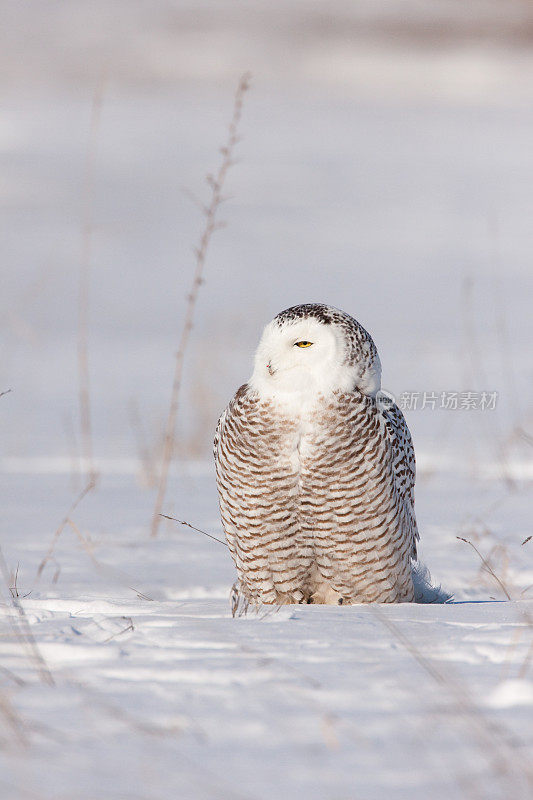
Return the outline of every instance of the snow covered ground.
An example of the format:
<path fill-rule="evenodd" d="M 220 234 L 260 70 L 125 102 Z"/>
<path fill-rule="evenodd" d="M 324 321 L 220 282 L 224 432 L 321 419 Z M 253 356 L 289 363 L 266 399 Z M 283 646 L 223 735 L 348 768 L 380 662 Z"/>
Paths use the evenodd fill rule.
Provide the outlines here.
<path fill-rule="evenodd" d="M 11 567 L 20 566 L 16 585 L 24 618 L 6 602 L 2 609 L 2 798 L 10 798 L 219 798 L 381 798 L 392 792 L 398 797 L 527 798 L 531 759 L 533 696 L 531 645 L 533 605 L 521 591 L 533 582 L 532 564 L 519 540 L 525 531 L 504 523 L 506 498 L 493 520 L 498 535 L 473 529 L 465 520 L 465 507 L 482 515 L 498 490 L 493 480 L 468 485 L 443 473 L 422 481 L 418 495 L 423 557 L 443 585 L 456 593 L 454 606 L 286 607 L 232 620 L 228 600 L 234 569 L 225 546 L 169 521 L 155 540 L 147 536 L 152 497 L 129 476 L 103 476 L 97 492 L 86 497 L 72 516 L 85 544 L 70 526 L 65 527 L 39 580 L 35 575 L 72 496 L 67 475 L 4 476 L 2 504 L 3 529 L 13 532 L 5 546 Z M 168 511 L 220 537 L 210 464 L 198 464 L 173 477 Z M 470 537 L 486 556 L 495 542 L 503 549 L 493 566 L 514 601 L 508 602 L 499 584 L 487 574 L 480 583 L 480 558 L 455 535 Z M 511 500 L 516 523 L 526 511 L 529 499 L 520 492 Z M 29 632 L 43 660 L 39 661 L 25 633 Z"/>
<path fill-rule="evenodd" d="M 154 800 L 215 798 L 357 800 L 450 798 L 524 800 L 533 792 L 533 588 L 531 404 L 533 156 L 531 8 L 522 2 L 347 2 L 223 3 L 206 0 L 41 4 L 35 1 L 8 3 L 0 50 L 0 142 L 3 264 L 0 392 L 1 457 L 0 542 L 6 564 L 0 609 L 0 797 L 4 800 Z M 154 500 L 153 457 L 168 404 L 174 352 L 186 302 L 201 217 L 189 194 L 204 196 L 204 175 L 215 168 L 238 77 L 247 69 L 255 76 L 245 104 L 238 164 L 230 173 L 224 228 L 213 240 L 186 367 L 179 426 L 179 451 L 163 511 L 221 537 L 210 449 L 218 413 L 248 373 L 261 326 L 285 306 L 304 301 L 328 301 L 355 315 L 373 334 L 383 360 L 384 386 L 397 395 L 419 392 L 419 407 L 404 411 L 414 437 L 419 469 L 416 498 L 423 560 L 456 600 L 448 606 L 288 607 L 232 619 L 228 594 L 235 575 L 226 547 L 188 528 L 165 520 L 156 539 L 148 537 Z M 95 149 L 89 345 L 94 446 L 100 477 L 97 487 L 68 512 L 84 485 L 75 475 L 78 464 L 77 302 L 92 94 L 103 73 L 105 81 Z M 498 391 L 494 410 L 421 408 L 423 393 Z M 71 521 L 53 537 L 66 513 Z"/>

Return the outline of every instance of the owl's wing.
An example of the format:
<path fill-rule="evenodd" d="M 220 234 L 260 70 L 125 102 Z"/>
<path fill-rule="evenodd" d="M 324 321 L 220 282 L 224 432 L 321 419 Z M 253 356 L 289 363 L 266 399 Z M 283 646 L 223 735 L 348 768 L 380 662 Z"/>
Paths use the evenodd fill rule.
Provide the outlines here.
<path fill-rule="evenodd" d="M 223 434 L 224 428 L 227 420 L 233 417 L 237 417 L 243 412 L 243 401 L 247 396 L 248 388 L 247 384 L 243 384 L 238 390 L 226 408 L 222 413 L 218 420 L 214 436 L 213 447 L 213 451 L 216 463 L 218 456 L 218 452 L 221 438 Z"/>
<path fill-rule="evenodd" d="M 299 472 L 292 461 L 297 444 L 298 424 L 285 417 L 269 402 L 260 401 L 257 392 L 246 385 L 240 388 L 219 420 L 214 443 L 216 472 L 221 516 L 227 542 L 239 575 L 239 590 L 248 601 L 272 603 L 300 602 L 304 596 L 302 590 L 307 572 L 308 551 L 299 542 L 300 527 L 298 495 Z"/>
<path fill-rule="evenodd" d="M 392 452 L 394 479 L 397 492 L 403 507 L 403 515 L 406 532 L 410 537 L 412 546 L 411 557 L 416 560 L 417 554 L 417 543 L 419 536 L 414 509 L 414 489 L 416 472 L 415 455 L 410 432 L 402 412 L 394 402 L 389 401 L 381 407 Z"/>
<path fill-rule="evenodd" d="M 219 445 L 221 434 L 228 411 L 228 407 L 222 413 L 218 420 L 214 436 L 213 447 L 213 454 L 216 460 L 218 452 Z"/>

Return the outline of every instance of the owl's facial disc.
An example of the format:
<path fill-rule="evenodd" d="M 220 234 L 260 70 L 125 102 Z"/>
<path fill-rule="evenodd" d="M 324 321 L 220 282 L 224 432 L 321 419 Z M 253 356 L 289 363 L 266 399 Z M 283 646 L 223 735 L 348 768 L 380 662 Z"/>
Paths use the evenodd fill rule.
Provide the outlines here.
<path fill-rule="evenodd" d="M 271 396 L 281 394 L 294 394 L 312 396 L 320 394 L 326 394 L 336 389 L 347 389 L 354 386 L 354 370 L 346 364 L 346 346 L 344 337 L 337 325 L 324 323 L 314 318 L 304 318 L 281 325 L 275 320 L 266 326 L 255 356 L 255 368 L 250 384 L 262 394 Z"/>

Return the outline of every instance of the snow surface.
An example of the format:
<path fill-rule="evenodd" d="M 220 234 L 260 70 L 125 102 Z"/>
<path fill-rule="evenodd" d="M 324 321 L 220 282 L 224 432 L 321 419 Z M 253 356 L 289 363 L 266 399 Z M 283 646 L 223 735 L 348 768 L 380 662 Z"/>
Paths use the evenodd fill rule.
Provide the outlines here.
<path fill-rule="evenodd" d="M 530 790 L 532 676 L 531 641 L 533 605 L 521 591 L 533 582 L 533 571 L 512 525 L 505 524 L 496 537 L 506 553 L 493 565 L 514 600 L 510 603 L 492 577 L 481 574 L 479 557 L 455 535 L 474 535 L 459 525 L 461 503 L 481 513 L 499 490 L 495 481 L 464 482 L 443 472 L 421 481 L 418 495 L 423 559 L 431 566 L 433 575 L 455 594 L 455 604 L 440 606 L 290 606 L 232 619 L 228 594 L 235 574 L 227 548 L 189 529 L 166 520 L 156 540 L 148 536 L 153 494 L 139 488 L 132 476 L 104 475 L 97 489 L 71 515 L 81 533 L 91 541 L 83 546 L 72 528 L 65 527 L 39 580 L 36 571 L 73 496 L 68 475 L 4 475 L 2 503 L 3 530 L 14 532 L 3 545 L 11 568 L 20 565 L 17 586 L 28 627 L 55 684 L 47 685 L 5 590 L 2 608 L 2 706 L 0 791 L 3 798 L 81 798 L 273 798 L 382 798 L 392 791 L 398 798 L 527 798 Z M 215 536 L 221 536 L 211 464 L 173 476 L 166 512 L 189 521 Z M 525 513 L 529 499 L 519 492 L 512 502 L 515 522 Z M 496 538 L 479 532 L 475 543 L 486 556 Z"/>
<path fill-rule="evenodd" d="M 8 575 L 0 579 L 0 800 L 154 800 L 220 798 L 335 800 L 519 799 L 532 797 L 533 587 L 531 404 L 532 359 L 533 75 L 532 6 L 518 0 L 349 2 L 173 0 L 53 3 L 7 2 L 0 49 L 0 181 L 2 261 L 0 391 L 1 442 L 0 541 Z M 232 619 L 228 596 L 235 572 L 225 546 L 167 520 L 154 540 L 148 534 L 154 499 L 154 456 L 168 404 L 175 347 L 182 322 L 202 217 L 189 194 L 206 199 L 204 176 L 216 166 L 237 80 L 246 69 L 255 76 L 245 104 L 237 163 L 229 174 L 223 228 L 212 241 L 186 363 L 179 422 L 179 456 L 173 467 L 164 511 L 221 538 L 210 449 L 217 416 L 250 371 L 260 330 L 279 310 L 301 301 L 337 304 L 360 320 L 376 340 L 383 366 L 383 386 L 392 392 L 499 391 L 495 411 L 406 410 L 419 465 L 416 498 L 423 561 L 456 601 L 446 606 L 285 607 Z M 100 483 L 81 502 L 55 541 L 54 534 L 80 490 L 76 344 L 78 273 L 88 198 L 84 186 L 92 95 L 103 73 L 104 89 L 94 157 L 89 352 L 94 445 Z"/>

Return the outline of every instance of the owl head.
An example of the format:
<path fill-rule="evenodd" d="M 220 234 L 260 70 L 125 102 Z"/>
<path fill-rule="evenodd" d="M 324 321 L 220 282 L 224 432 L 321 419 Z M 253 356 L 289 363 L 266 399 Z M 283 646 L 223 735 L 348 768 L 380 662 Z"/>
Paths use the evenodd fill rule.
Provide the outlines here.
<path fill-rule="evenodd" d="M 352 391 L 357 388 L 366 395 L 375 396 L 381 385 L 381 367 L 378 354 L 372 338 L 358 322 L 347 314 L 331 306 L 320 304 L 303 304 L 282 311 L 265 327 L 255 355 L 255 367 L 249 385 L 262 396 L 269 397 L 295 394 L 311 398 L 318 395 L 326 395 L 335 391 Z"/>

